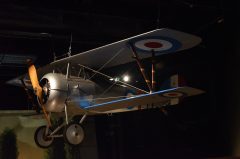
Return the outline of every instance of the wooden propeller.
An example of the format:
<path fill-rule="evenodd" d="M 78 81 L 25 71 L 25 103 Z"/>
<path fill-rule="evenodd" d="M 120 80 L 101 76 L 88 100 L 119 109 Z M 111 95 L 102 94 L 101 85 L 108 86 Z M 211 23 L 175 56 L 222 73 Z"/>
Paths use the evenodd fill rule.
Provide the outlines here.
<path fill-rule="evenodd" d="M 47 112 L 44 106 L 43 105 L 43 101 L 42 88 L 39 84 L 36 68 L 35 67 L 31 61 L 28 61 L 29 67 L 28 66 L 28 71 L 30 79 L 31 82 L 34 90 L 34 92 L 36 95 L 38 99 L 40 105 L 43 111 L 45 119 L 46 119 L 49 127 L 51 127 L 51 122 Z"/>

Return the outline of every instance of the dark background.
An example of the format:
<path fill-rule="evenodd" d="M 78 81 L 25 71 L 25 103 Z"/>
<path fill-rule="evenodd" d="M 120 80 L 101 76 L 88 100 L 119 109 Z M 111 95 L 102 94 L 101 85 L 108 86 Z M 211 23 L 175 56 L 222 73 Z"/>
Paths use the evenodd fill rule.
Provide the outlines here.
<path fill-rule="evenodd" d="M 158 72 L 159 84 L 170 75 L 177 72 L 184 76 L 188 85 L 205 90 L 205 94 L 187 99 L 177 106 L 166 108 L 168 116 L 159 110 L 151 110 L 117 114 L 111 117 L 105 116 L 95 117 L 98 143 L 99 158 L 187 158 L 200 158 L 230 156 L 236 156 L 240 154 L 238 146 L 238 118 L 239 114 L 238 105 L 239 81 L 238 64 L 239 57 L 237 44 L 239 43 L 236 10 L 235 4 L 225 3 L 221 0 L 169 0 L 142 0 L 125 0 L 107 1 L 87 0 L 47 1 L 9 0 L 0 2 L 0 54 L 28 55 L 36 57 L 35 65 L 40 66 L 53 61 L 53 51 L 58 56 L 68 53 L 71 33 L 73 37 L 72 46 L 72 55 L 81 52 L 135 35 L 158 28 L 166 27 L 197 35 L 202 38 L 202 43 L 197 47 L 171 55 L 160 57 L 159 61 L 165 65 Z M 6 85 L 5 81 L 27 72 L 26 64 L 8 64 L 0 62 L 1 109 L 29 109 L 24 89 Z"/>

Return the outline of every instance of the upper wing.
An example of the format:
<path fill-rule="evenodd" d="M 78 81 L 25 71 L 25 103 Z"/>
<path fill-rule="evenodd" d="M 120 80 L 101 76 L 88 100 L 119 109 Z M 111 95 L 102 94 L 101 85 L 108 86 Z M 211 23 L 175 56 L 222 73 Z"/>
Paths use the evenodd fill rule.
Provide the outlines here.
<path fill-rule="evenodd" d="M 110 44 L 94 49 L 81 53 L 59 60 L 52 62 L 51 65 L 63 65 L 69 62 L 72 64 L 79 64 L 94 68 L 98 68 L 102 66 L 111 59 L 114 59 L 104 67 L 105 68 L 127 63 L 133 61 L 131 50 L 129 44 L 132 44 L 139 54 L 139 58 L 146 58 L 151 57 L 152 50 L 156 51 L 156 55 L 160 55 L 179 51 L 191 48 L 195 46 L 201 42 L 201 38 L 196 36 L 185 33 L 178 31 L 165 28 L 161 29 L 158 29 L 142 34 L 126 39 Z"/>
<path fill-rule="evenodd" d="M 164 54 L 171 53 L 191 48 L 195 46 L 201 42 L 201 38 L 193 35 L 170 29 L 164 28 L 162 29 L 158 29 L 123 40 L 107 45 L 78 54 L 65 58 L 55 61 L 49 64 L 37 69 L 39 79 L 45 74 L 51 72 L 55 69 L 58 72 L 62 72 L 63 74 L 66 69 L 67 63 L 69 62 L 73 65 L 81 64 L 93 68 L 98 68 L 104 65 L 105 69 L 106 68 L 123 64 L 128 63 L 133 61 L 131 49 L 129 44 L 131 43 L 137 51 L 140 58 L 146 58 L 151 57 L 152 50 L 156 51 L 156 55 L 160 55 Z M 20 79 L 24 79 L 23 80 L 28 88 L 32 88 L 29 79 L 28 74 L 18 77 L 7 82 L 9 84 L 20 86 L 22 86 Z M 66 68 L 62 70 L 62 68 Z"/>
<path fill-rule="evenodd" d="M 126 111 L 129 107 L 133 108 L 139 106 L 144 107 L 148 105 L 151 106 L 162 106 L 162 104 L 170 103 L 172 99 L 180 98 L 197 95 L 203 93 L 204 91 L 195 88 L 187 87 L 177 87 L 179 88 L 174 88 L 156 92 L 149 94 L 143 94 L 127 98 L 115 100 L 108 102 L 93 105 L 84 107 L 78 106 L 74 106 L 72 105 L 69 107 L 70 113 L 82 114 L 85 112 L 89 112 L 90 114 L 116 112 L 121 112 Z"/>

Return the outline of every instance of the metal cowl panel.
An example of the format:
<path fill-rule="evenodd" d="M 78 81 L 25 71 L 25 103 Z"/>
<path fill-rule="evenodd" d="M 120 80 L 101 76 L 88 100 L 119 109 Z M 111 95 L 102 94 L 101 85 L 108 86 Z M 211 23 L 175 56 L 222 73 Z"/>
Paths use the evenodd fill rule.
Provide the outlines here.
<path fill-rule="evenodd" d="M 49 73 L 45 75 L 44 75 L 41 81 L 46 80 L 48 81 L 48 87 L 49 91 L 48 97 L 43 106 L 45 107 L 47 111 L 52 112 L 62 112 L 64 108 L 66 99 L 67 99 L 68 91 L 67 80 L 65 76 L 61 74 L 53 73 Z"/>

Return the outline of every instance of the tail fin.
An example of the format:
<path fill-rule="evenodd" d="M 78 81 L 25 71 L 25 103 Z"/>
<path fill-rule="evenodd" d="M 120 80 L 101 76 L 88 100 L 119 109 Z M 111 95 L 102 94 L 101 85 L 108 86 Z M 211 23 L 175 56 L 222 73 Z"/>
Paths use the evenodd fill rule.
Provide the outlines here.
<path fill-rule="evenodd" d="M 183 78 L 184 77 L 177 74 L 175 74 L 171 76 L 165 81 L 164 81 L 160 88 L 160 90 L 163 90 L 173 88 L 184 86 L 186 85 L 185 79 Z M 170 105 L 175 105 L 179 103 L 179 98 L 172 98 L 170 102 Z"/>

